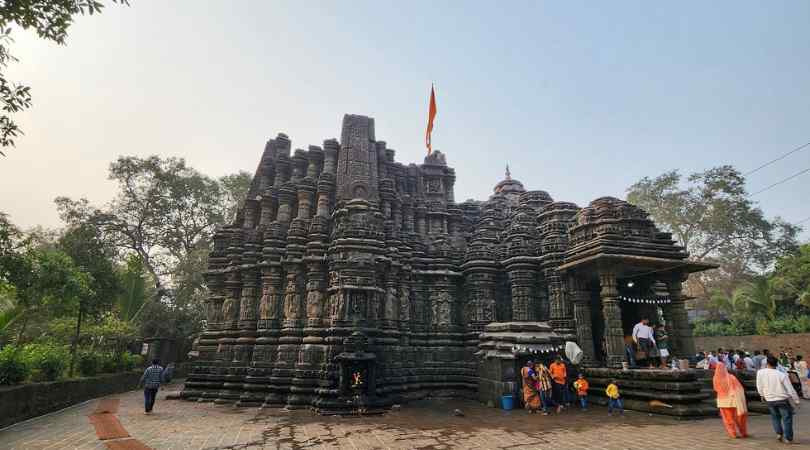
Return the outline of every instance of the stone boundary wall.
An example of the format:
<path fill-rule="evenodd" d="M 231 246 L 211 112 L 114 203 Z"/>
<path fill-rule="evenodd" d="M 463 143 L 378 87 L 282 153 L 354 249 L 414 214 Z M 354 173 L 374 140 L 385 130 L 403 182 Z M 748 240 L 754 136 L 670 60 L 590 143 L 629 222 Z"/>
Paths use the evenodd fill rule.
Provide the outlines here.
<path fill-rule="evenodd" d="M 142 373 L 140 369 L 136 371 L 113 374 L 105 374 L 93 377 L 49 382 L 31 383 L 4 387 L 0 387 L 0 429 L 4 428 L 18 422 L 62 409 L 94 398 L 135 389 Z"/>
<path fill-rule="evenodd" d="M 715 350 L 720 347 L 727 349 L 742 349 L 749 351 L 768 349 L 772 352 L 777 352 L 783 349 L 791 348 L 794 355 L 798 354 L 803 355 L 805 359 L 810 357 L 810 333 L 802 333 L 800 334 L 764 335 L 730 336 L 719 336 L 697 337 L 694 338 L 696 348 L 698 351 L 705 350 Z"/>

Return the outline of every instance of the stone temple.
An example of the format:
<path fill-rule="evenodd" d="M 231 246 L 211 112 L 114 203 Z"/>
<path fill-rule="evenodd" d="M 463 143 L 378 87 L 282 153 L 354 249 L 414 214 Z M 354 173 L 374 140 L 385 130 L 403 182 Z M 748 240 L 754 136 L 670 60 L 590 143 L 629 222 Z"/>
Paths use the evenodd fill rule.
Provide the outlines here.
<path fill-rule="evenodd" d="M 584 207 L 554 199 L 544 190 L 527 190 L 507 172 L 488 200 L 456 202 L 454 189 L 456 174 L 443 153 L 434 150 L 420 165 L 397 163 L 394 150 L 376 138 L 372 117 L 345 115 L 340 138 L 291 152 L 291 140 L 283 133 L 267 142 L 243 207 L 234 223 L 217 231 L 206 277 L 209 290 L 206 327 L 197 344 L 198 355 L 181 394 L 182 398 L 243 406 L 310 408 L 322 414 L 369 413 L 412 399 L 442 396 L 473 398 L 493 402 L 519 385 L 516 373 L 525 360 L 553 358 L 568 341 L 578 343 L 596 394 L 611 376 L 623 378 L 627 407 L 642 409 L 648 399 L 662 399 L 674 407 L 664 412 L 680 415 L 701 414 L 701 384 L 692 371 L 622 371 L 626 336 L 642 316 L 667 324 L 674 355 L 695 354 L 681 287 L 689 273 L 711 267 L 687 261 L 687 254 L 667 233 L 659 231 L 643 210 L 617 198 L 601 197 Z"/>

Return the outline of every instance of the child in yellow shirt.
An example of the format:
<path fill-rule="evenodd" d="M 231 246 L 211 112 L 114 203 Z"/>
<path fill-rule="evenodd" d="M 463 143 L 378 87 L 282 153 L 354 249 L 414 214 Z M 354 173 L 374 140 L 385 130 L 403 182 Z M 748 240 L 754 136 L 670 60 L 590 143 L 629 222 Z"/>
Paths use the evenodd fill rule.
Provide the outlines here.
<path fill-rule="evenodd" d="M 623 404 L 620 393 L 618 385 L 616 380 L 612 380 L 612 382 L 607 386 L 606 390 L 606 394 L 608 398 L 608 412 L 609 416 L 612 416 L 613 410 L 617 409 L 622 416 L 624 412 Z"/>

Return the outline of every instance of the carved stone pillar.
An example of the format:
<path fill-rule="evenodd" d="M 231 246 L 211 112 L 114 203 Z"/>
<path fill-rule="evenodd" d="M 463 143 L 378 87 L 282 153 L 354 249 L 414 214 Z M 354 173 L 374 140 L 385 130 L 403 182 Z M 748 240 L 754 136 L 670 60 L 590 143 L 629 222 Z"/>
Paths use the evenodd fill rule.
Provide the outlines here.
<path fill-rule="evenodd" d="M 287 185 L 279 188 L 279 207 L 277 217 L 277 221 L 283 224 L 289 224 L 292 218 L 292 208 L 296 192 L 293 187 Z"/>
<path fill-rule="evenodd" d="M 305 151 L 301 149 L 296 149 L 292 158 L 292 164 L 293 162 L 292 170 L 293 168 L 291 181 L 297 183 L 306 176 L 307 169 L 308 163 L 307 159 L 307 155 Z"/>
<path fill-rule="evenodd" d="M 247 236 L 253 237 L 245 243 L 246 250 L 243 256 L 242 284 L 241 295 L 239 323 L 240 330 L 246 330 L 255 331 L 257 324 L 257 310 L 259 294 L 259 270 L 256 265 L 259 256 L 258 247 L 255 242 L 250 242 L 256 239 L 255 232 Z"/>
<path fill-rule="evenodd" d="M 325 140 L 323 145 L 324 153 L 324 164 L 323 168 L 322 173 L 335 174 L 337 169 L 337 164 L 339 144 L 336 140 L 332 139 L 328 140 Z"/>
<path fill-rule="evenodd" d="M 315 186 L 301 182 L 298 187 L 298 205 L 297 218 L 302 219 L 308 219 L 311 217 L 311 213 L 314 200 L 315 190 Z"/>
<path fill-rule="evenodd" d="M 385 287 L 382 323 L 384 328 L 392 329 L 395 328 L 400 317 L 400 301 L 398 285 L 399 279 L 399 270 L 400 268 L 398 264 L 392 264 L 389 268 L 385 283 Z"/>
<path fill-rule="evenodd" d="M 261 206 L 261 210 L 259 222 L 259 226 L 265 227 L 274 221 L 276 217 L 278 206 L 278 195 L 275 188 L 269 188 L 262 193 Z"/>
<path fill-rule="evenodd" d="M 467 291 L 467 317 L 468 329 L 471 331 L 481 332 L 486 325 L 496 320 L 495 313 L 496 309 L 495 298 L 496 272 L 497 272 L 494 262 L 482 262 L 465 269 L 464 273 L 465 277 L 465 284 Z"/>
<path fill-rule="evenodd" d="M 592 366 L 596 363 L 591 317 L 591 305 L 590 292 L 587 288 L 587 284 L 582 280 L 572 277 L 570 280 L 576 329 L 577 339 L 579 345 L 583 352 L 582 366 Z"/>
<path fill-rule="evenodd" d="M 600 269 L 599 277 L 600 281 L 602 308 L 603 319 L 605 323 L 604 330 L 604 336 L 606 351 L 606 362 L 608 367 L 617 368 L 621 367 L 624 360 L 624 336 L 618 292 L 616 274 L 608 270 Z"/>
<path fill-rule="evenodd" d="M 663 311 L 668 330 L 669 339 L 672 348 L 673 356 L 684 358 L 694 355 L 696 351 L 692 332 L 692 328 L 688 320 L 688 315 L 682 293 L 682 280 L 678 278 L 669 282 L 669 294 L 671 299 L 671 303 L 664 306 Z"/>
<path fill-rule="evenodd" d="M 288 156 L 284 154 L 280 154 L 276 162 L 276 173 L 273 186 L 279 187 L 290 180 L 291 176 L 291 162 Z"/>
<path fill-rule="evenodd" d="M 319 176 L 323 166 L 324 158 L 324 151 L 320 148 L 316 146 L 309 146 L 307 154 L 308 164 L 307 166 L 306 177 L 313 180 L 317 180 Z"/>
<path fill-rule="evenodd" d="M 538 321 L 534 292 L 536 272 L 531 269 L 531 265 L 513 264 L 507 267 L 510 285 L 512 301 L 512 321 Z"/>
<path fill-rule="evenodd" d="M 415 208 L 416 224 L 416 233 L 422 236 L 426 235 L 427 231 L 426 218 L 427 209 L 424 205 L 420 205 Z"/>
<path fill-rule="evenodd" d="M 301 299 L 302 297 L 299 284 L 303 276 L 301 264 L 294 263 L 285 264 L 286 272 L 286 282 L 284 292 L 284 316 L 283 329 L 294 328 L 300 328 L 303 324 L 301 323 L 304 316 L 304 310 Z"/>
<path fill-rule="evenodd" d="M 415 227 L 414 212 L 410 201 L 405 201 L 402 206 L 403 216 L 403 232 L 410 233 L 415 231 Z"/>
<path fill-rule="evenodd" d="M 275 265 L 267 268 L 263 271 L 262 284 L 263 282 L 262 295 L 260 300 L 258 328 L 261 330 L 276 330 L 280 329 L 280 311 L 283 298 L 283 285 L 284 277 L 280 265 Z"/>

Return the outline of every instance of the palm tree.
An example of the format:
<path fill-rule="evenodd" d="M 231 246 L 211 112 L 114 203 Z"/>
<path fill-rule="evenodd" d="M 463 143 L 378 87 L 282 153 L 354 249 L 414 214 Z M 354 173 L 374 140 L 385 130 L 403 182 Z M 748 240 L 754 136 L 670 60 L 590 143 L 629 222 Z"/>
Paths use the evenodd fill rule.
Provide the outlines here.
<path fill-rule="evenodd" d="M 746 305 L 746 309 L 753 312 L 760 312 L 765 314 L 769 320 L 774 320 L 777 313 L 777 301 L 773 291 L 771 282 L 765 277 L 756 277 L 750 282 L 734 291 L 733 297 L 737 299 L 736 302 Z"/>

